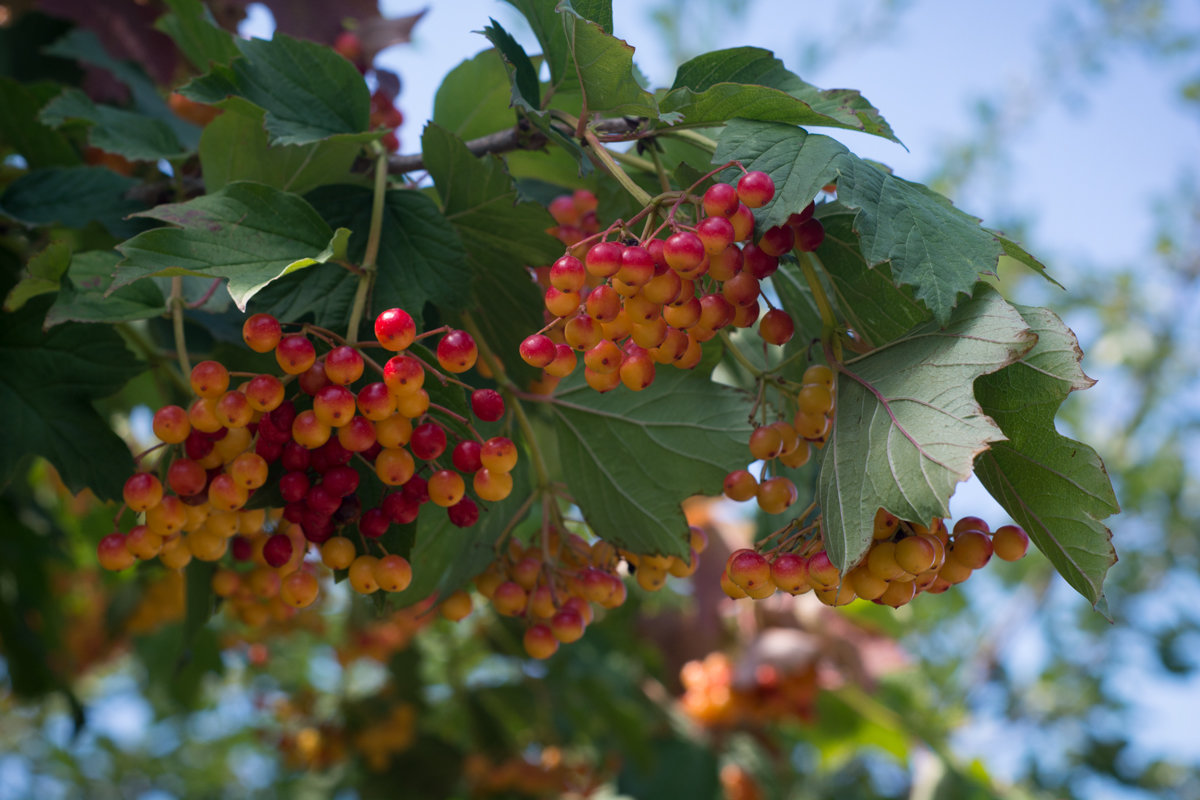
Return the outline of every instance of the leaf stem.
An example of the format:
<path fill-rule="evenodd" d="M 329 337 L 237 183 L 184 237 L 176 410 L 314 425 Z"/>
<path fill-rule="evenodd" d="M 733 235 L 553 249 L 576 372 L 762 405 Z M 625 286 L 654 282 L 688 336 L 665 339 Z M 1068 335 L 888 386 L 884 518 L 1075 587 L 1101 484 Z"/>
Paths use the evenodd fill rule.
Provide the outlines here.
<path fill-rule="evenodd" d="M 652 173 L 656 172 L 656 163 L 626 151 L 614 150 L 608 150 L 609 154 L 617 161 L 631 167 L 648 173 Z M 663 184 L 663 191 L 670 191 L 670 184 Z"/>
<path fill-rule="evenodd" d="M 743 366 L 756 380 L 762 378 L 765 374 L 765 372 L 752 363 L 748 358 L 734 343 L 728 331 L 723 329 L 718 331 L 718 333 L 727 349 L 739 364 Z"/>
<path fill-rule="evenodd" d="M 190 361 L 185 338 L 183 313 L 186 301 L 183 296 L 182 281 L 182 276 L 173 276 L 171 283 L 170 302 L 172 311 L 173 331 L 177 357 L 181 374 L 185 376 L 190 375 L 191 371 Z"/>
<path fill-rule="evenodd" d="M 377 269 L 376 264 L 381 240 L 388 174 L 388 156 L 386 150 L 377 142 L 371 142 L 376 161 L 373 197 L 369 233 L 361 267 L 363 271 L 359 278 L 347 328 L 346 340 L 355 344 L 368 297 Z"/>
<path fill-rule="evenodd" d="M 816 269 L 819 265 L 824 268 L 815 253 L 797 251 L 802 272 L 814 297 L 826 334 L 837 328 L 836 315 L 820 281 Z"/>
<path fill-rule="evenodd" d="M 647 206 L 653 201 L 651 195 L 636 184 L 614 159 L 612 154 L 600 143 L 594 131 L 587 129 L 584 133 L 584 138 L 590 146 L 591 152 L 600 163 L 642 207 Z"/>
<path fill-rule="evenodd" d="M 695 131 L 684 129 L 667 129 L 659 132 L 660 135 L 666 135 L 675 137 L 691 144 L 705 150 L 710 153 L 715 153 L 717 142 Z"/>
<path fill-rule="evenodd" d="M 656 140 L 650 140 L 649 147 L 651 158 L 656 172 L 658 176 L 661 189 L 665 193 L 671 191 L 670 181 L 664 166 L 658 147 Z"/>

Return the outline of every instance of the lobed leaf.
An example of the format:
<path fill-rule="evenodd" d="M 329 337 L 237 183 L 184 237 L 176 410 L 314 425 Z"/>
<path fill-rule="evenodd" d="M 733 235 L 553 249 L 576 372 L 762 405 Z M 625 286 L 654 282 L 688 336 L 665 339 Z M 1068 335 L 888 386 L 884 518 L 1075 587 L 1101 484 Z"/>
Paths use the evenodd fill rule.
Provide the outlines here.
<path fill-rule="evenodd" d="M 140 113 L 94 103 L 79 89 L 67 89 L 43 108 L 39 116 L 41 121 L 54 127 L 61 127 L 72 120 L 82 120 L 89 124 L 88 141 L 92 146 L 134 161 L 151 161 L 180 158 L 188 153 L 188 148 L 184 146 L 168 124 Z"/>
<path fill-rule="evenodd" d="M 360 142 L 378 138 L 378 133 L 368 133 L 370 93 L 362 77 L 351 63 L 329 48 L 310 41 L 302 41 L 278 33 L 271 39 L 234 40 L 241 56 L 227 66 L 218 64 L 208 74 L 195 79 L 180 90 L 183 95 L 198 102 L 224 106 L 229 97 L 242 98 L 265 110 L 265 124 L 271 145 L 304 145 L 337 136 Z"/>
<path fill-rule="evenodd" d="M 579 87 L 584 99 L 584 106 L 589 112 L 657 118 L 659 114 L 657 103 L 653 95 L 641 86 L 634 74 L 633 47 L 611 35 L 602 24 L 590 20 L 575 9 L 570 0 L 560 0 L 557 9 L 562 18 L 570 60 L 576 70 Z"/>
<path fill-rule="evenodd" d="M 291 272 L 329 260 L 350 231 L 333 232 L 304 199 L 259 183 L 237 182 L 213 193 L 182 203 L 160 205 L 139 215 L 178 225 L 147 231 L 117 246 L 125 258 L 117 267 L 111 291 L 148 276 L 194 275 L 228 279 L 228 293 L 242 311 L 249 299 L 267 284 Z"/>
<path fill-rule="evenodd" d="M 1036 338 L 1019 313 L 993 291 L 988 289 L 959 307 L 944 330 L 931 323 L 846 364 L 837 376 L 835 421 L 824 451 L 818 485 L 818 501 L 822 510 L 825 544 L 831 560 L 843 573 L 858 561 L 871 543 L 874 516 L 881 506 L 904 520 L 923 521 L 949 514 L 948 502 L 957 484 L 970 476 L 974 459 L 992 443 L 1005 438 L 1000 428 L 983 412 L 972 391 L 973 380 L 1011 364 L 1034 345 Z"/>
<path fill-rule="evenodd" d="M 75 166 L 35 169 L 15 179 L 0 196 L 0 212 L 26 224 L 43 226 L 57 224 L 73 228 L 82 228 L 94 221 L 104 226 L 114 237 L 126 238 L 146 229 L 146 223 L 136 220 L 128 220 L 128 216 L 144 209 L 146 205 L 128 197 L 130 191 L 139 181 L 99 166 Z"/>
<path fill-rule="evenodd" d="M 217 25 L 206 5 L 200 0 L 165 0 L 172 12 L 163 16 L 154 24 L 156 28 L 169 36 L 192 65 L 200 71 L 207 71 L 212 64 L 227 64 L 239 54 L 233 35 Z"/>
<path fill-rule="evenodd" d="M 1107 571 L 1117 560 L 1110 533 L 1100 520 L 1119 512 L 1119 506 L 1101 458 L 1091 447 L 1057 433 L 1053 421 L 1058 409 L 1070 392 L 1088 388 L 1095 382 L 1080 369 L 1082 354 L 1074 335 L 1053 312 L 1043 308 L 1016 307 L 1038 338 L 1037 344 L 1017 362 L 996 373 L 977 379 L 974 390 L 985 412 L 995 420 L 1008 441 L 999 442 L 977 460 L 976 473 L 991 494 L 1026 531 L 1067 582 L 1089 600 L 1098 611 L 1107 614 L 1102 586 Z"/>
<path fill-rule="evenodd" d="M 496 50 L 489 49 L 461 62 L 446 75 L 435 94 L 432 121 L 465 140 L 487 135 L 512 125 L 515 121 L 510 100 L 512 92 L 504 64 Z"/>
<path fill-rule="evenodd" d="M 660 102 L 661 111 L 678 113 L 686 125 L 722 124 L 734 117 L 802 125 L 844 128 L 877 135 L 898 142 L 890 127 L 875 108 L 854 90 L 821 90 L 803 81 L 784 67 L 771 51 L 753 47 L 737 47 L 704 54 L 680 65 L 673 85 Z"/>
<path fill-rule="evenodd" d="M 45 102 L 32 87 L 22 84 L 7 76 L 0 76 L 0 108 L 6 110 L 0 116 L 0 142 L 22 156 L 31 169 L 55 166 L 69 166 L 79 163 L 79 156 L 64 135 L 39 121 L 38 114 Z"/>
<path fill-rule="evenodd" d="M 568 489 L 596 534 L 634 552 L 687 555 L 686 522 L 679 503 L 695 494 L 718 494 L 728 472 L 745 467 L 749 404 L 745 394 L 690 372 L 661 367 L 654 383 L 642 392 L 629 392 L 622 387 L 609 394 L 599 394 L 578 379 L 557 394 L 548 406 L 554 417 L 559 458 Z"/>
<path fill-rule="evenodd" d="M 139 281 L 110 292 L 113 274 L 120 257 L 115 251 L 90 251 L 74 255 L 58 294 L 48 312 L 44 323 L 47 328 L 67 322 L 115 323 L 156 317 L 166 313 L 166 301 L 160 288 L 152 281 Z"/>
<path fill-rule="evenodd" d="M 541 89 L 536 67 L 522 46 L 494 19 L 490 19 L 490 25 L 484 29 L 483 33 L 494 46 L 496 54 L 499 55 L 509 80 L 510 107 L 519 109 L 527 113 L 539 113 L 541 109 Z"/>
<path fill-rule="evenodd" d="M 199 145 L 199 157 L 207 191 L 213 193 L 236 181 L 255 181 L 283 191 L 303 194 L 319 186 L 344 181 L 361 149 L 359 143 L 341 138 L 328 139 L 304 145 L 270 145 L 264 123 L 265 112 L 247 104 L 230 104 L 222 114 L 205 126 Z"/>

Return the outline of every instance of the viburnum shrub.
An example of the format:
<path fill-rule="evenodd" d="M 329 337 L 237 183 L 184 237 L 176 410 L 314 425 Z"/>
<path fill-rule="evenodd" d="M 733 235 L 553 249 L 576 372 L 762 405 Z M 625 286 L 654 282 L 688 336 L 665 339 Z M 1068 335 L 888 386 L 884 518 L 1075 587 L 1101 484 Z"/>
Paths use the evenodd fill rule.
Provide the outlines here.
<path fill-rule="evenodd" d="M 280 34 L 269 40 L 241 40 L 173 2 L 158 27 L 179 46 L 168 103 L 138 82 L 134 108 L 97 107 L 78 87 L 27 91 L 9 122 L 27 134 L 5 145 L 4 237 L 27 266 L 6 284 L 0 364 L 27 412 L 5 435 L 7 448 L 48 458 L 71 492 L 87 488 L 112 505 L 112 528 L 88 546 L 104 568 L 184 571 L 192 631 L 216 608 L 250 628 L 293 623 L 337 581 L 394 612 L 463 621 L 481 604 L 517 628 L 509 649 L 545 660 L 634 593 L 693 578 L 709 538 L 680 507 L 696 494 L 749 504 L 762 532 L 732 545 L 718 581 L 731 598 L 811 593 L 830 607 L 860 601 L 896 607 L 949 589 L 989 562 L 1022 558 L 1031 542 L 1077 591 L 1103 610 L 1102 580 L 1116 558 L 1102 520 L 1117 508 L 1096 452 L 1056 431 L 1054 414 L 1070 392 L 1089 387 L 1074 335 L 1051 309 L 1013 305 L 992 284 L 1000 263 L 1052 280 L 1038 259 L 934 192 L 852 152 L 826 131 L 851 130 L 899 142 L 882 115 L 856 92 L 806 85 L 766 51 L 747 46 L 701 55 L 681 66 L 670 90 L 644 90 L 606 11 L 596 23 L 550 1 L 533 3 L 547 84 L 522 47 L 494 20 L 482 33 L 495 46 L 445 77 L 434 117 L 398 155 L 396 80 L 369 62 L 380 43 L 347 27 L 325 44 Z M 761 713 L 719 659 L 686 667 L 686 712 L 707 725 Z M 950 522 L 949 497 L 973 475 L 1013 519 L 993 530 L 976 516 Z M 137 456 L 91 404 L 126 387 L 150 416 L 121 426 Z M 811 712 L 811 673 L 759 682 L 800 692 L 777 718 Z M 54 52 L 87 60 L 78 41 L 65 40 Z M 5 457 L 3 481 L 12 480 L 19 460 Z M 407 716 L 380 728 L 412 732 Z M 85 186 L 88 209 L 70 199 Z"/>

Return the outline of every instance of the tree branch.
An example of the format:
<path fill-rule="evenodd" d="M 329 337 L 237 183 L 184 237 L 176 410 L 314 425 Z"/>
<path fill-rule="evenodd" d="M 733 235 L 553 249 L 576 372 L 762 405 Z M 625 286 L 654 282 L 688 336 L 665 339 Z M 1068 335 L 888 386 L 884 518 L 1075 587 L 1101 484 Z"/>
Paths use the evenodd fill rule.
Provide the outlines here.
<path fill-rule="evenodd" d="M 492 153 L 501 153 L 519 150 L 541 150 L 549 143 L 549 138 L 527 120 L 522 119 L 518 124 L 510 128 L 467 141 L 466 146 L 476 156 Z M 596 121 L 591 127 L 596 132 L 608 135 L 626 135 L 635 132 L 644 121 L 634 117 L 623 117 Z M 423 153 L 389 156 L 388 171 L 392 174 L 402 174 L 426 169 Z M 568 128 L 562 128 L 563 135 L 570 137 L 575 133 Z"/>

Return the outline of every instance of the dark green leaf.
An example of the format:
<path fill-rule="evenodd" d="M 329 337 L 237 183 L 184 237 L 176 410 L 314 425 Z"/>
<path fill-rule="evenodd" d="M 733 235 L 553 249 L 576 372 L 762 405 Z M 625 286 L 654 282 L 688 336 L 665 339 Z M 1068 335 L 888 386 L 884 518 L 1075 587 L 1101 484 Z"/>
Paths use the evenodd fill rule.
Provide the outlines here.
<path fill-rule="evenodd" d="M 330 139 L 301 146 L 269 146 L 262 110 L 245 104 L 230 104 L 223 113 L 206 126 L 200 138 L 199 154 L 206 190 L 212 193 L 235 181 L 254 181 L 285 191 L 302 194 L 322 185 L 344 181 L 362 147 L 358 143 L 341 138 Z"/>
<path fill-rule="evenodd" d="M 563 254 L 562 244 L 545 232 L 554 222 L 541 205 L 518 201 L 516 191 L 500 160 L 493 157 L 476 158 L 456 136 L 431 123 L 422 137 L 422 148 L 427 166 L 443 202 L 446 217 L 454 225 L 466 249 L 474 280 L 472 286 L 474 316 L 494 352 L 519 376 L 533 377 L 532 371 L 516 356 L 521 340 L 542 326 L 540 292 L 529 276 L 528 267 L 548 264 Z"/>
<path fill-rule="evenodd" d="M 185 593 L 185 610 L 182 643 L 183 648 L 189 648 L 197 635 L 211 617 L 215 610 L 216 597 L 212 589 L 212 577 L 216 567 L 214 563 L 194 559 L 189 562 L 184 571 Z"/>
<path fill-rule="evenodd" d="M 1036 338 L 1019 314 L 990 289 L 958 308 L 948 328 L 927 325 L 848 363 L 837 377 L 837 404 L 833 428 L 824 451 L 818 491 L 826 547 L 832 562 L 844 572 L 857 562 L 871 542 L 874 516 L 883 507 L 902 519 L 920 522 L 949 515 L 948 501 L 958 483 L 969 478 L 975 457 L 1004 436 L 994 422 L 982 412 L 971 389 L 974 379 L 1007 366 L 1033 346 Z"/>
<path fill-rule="evenodd" d="M 889 262 L 869 267 L 862 255 L 853 228 L 854 212 L 835 204 L 822 207 L 818 216 L 825 228 L 825 238 L 817 253 L 820 262 L 829 278 L 837 307 L 848 325 L 869 347 L 896 339 L 916 326 L 930 319 L 931 315 L 914 297 L 910 287 L 899 287 L 893 282 Z"/>
<path fill-rule="evenodd" d="M 719 124 L 736 117 L 801 125 L 832 127 L 863 131 L 898 141 L 877 110 L 853 90 L 820 90 L 806 83 L 785 68 L 770 51 L 752 47 L 739 47 L 707 53 L 681 65 L 672 88 L 660 102 L 662 112 L 679 112 L 685 125 Z"/>
<path fill-rule="evenodd" d="M 93 221 L 99 222 L 115 236 L 124 238 L 145 229 L 145 223 L 123 219 L 144 209 L 144 205 L 126 197 L 127 192 L 139 182 L 102 167 L 79 166 L 75 167 L 52 167 L 31 171 L 11 183 L 0 198 L 0 212 L 31 225 L 45 225 L 60 224 L 67 227 L 81 228 Z"/>
<path fill-rule="evenodd" d="M 230 97 L 240 97 L 264 109 L 267 129 L 271 144 L 302 145 L 341 135 L 359 142 L 377 138 L 378 134 L 368 134 L 370 93 L 362 77 L 352 64 L 329 48 L 313 42 L 299 40 L 277 33 L 272 40 L 235 40 L 241 55 L 228 66 L 215 66 L 209 74 L 196 79 L 180 90 L 182 94 L 198 102 L 221 105 Z"/>
<path fill-rule="evenodd" d="M 333 264 L 302 271 L 288 275 L 268 285 L 251 299 L 247 313 L 264 312 L 293 322 L 307 320 L 324 327 L 340 331 L 349 319 L 356 290 L 354 276 Z"/>
<path fill-rule="evenodd" d="M 1026 531 L 1063 577 L 1102 613 L 1107 613 L 1102 587 L 1107 570 L 1117 561 L 1109 530 L 1100 521 L 1120 510 L 1102 460 L 1091 447 L 1058 434 L 1053 418 L 1070 392 L 1088 388 L 1094 383 L 1080 368 L 1081 354 L 1075 336 L 1053 312 L 1043 308 L 1017 307 L 1026 322 L 1039 337 L 1037 344 L 1019 362 L 976 381 L 975 388 L 984 411 L 994 419 L 1008 440 L 996 443 L 977 460 L 977 475 L 991 494 Z"/>
<path fill-rule="evenodd" d="M 492 43 L 501 57 L 508 73 L 511 83 L 511 106 L 529 112 L 541 111 L 540 84 L 535 66 L 521 45 L 494 19 L 490 19 L 491 25 L 484 29 L 483 33 Z M 454 131 L 463 138 L 468 138 L 460 132 Z"/>
<path fill-rule="evenodd" d="M 199 128 L 176 115 L 167 104 L 155 82 L 134 62 L 115 59 L 107 51 L 94 32 L 84 27 L 75 27 L 45 50 L 49 53 L 78 60 L 102 68 L 111 74 L 130 90 L 132 110 L 155 120 L 170 129 L 186 151 L 193 151 L 198 141 Z"/>
<path fill-rule="evenodd" d="M 617 789 L 622 795 L 641 798 L 660 797 L 717 798 L 723 795 L 718 778 L 718 766 L 715 752 L 698 742 L 682 738 L 657 738 L 648 743 L 651 749 L 642 763 L 637 759 L 630 759 L 617 777 Z"/>
<path fill-rule="evenodd" d="M 685 555 L 687 524 L 679 504 L 693 494 L 719 494 L 724 477 L 732 470 L 746 467 L 749 401 L 745 394 L 682 370 L 660 366 L 655 382 L 642 392 L 630 392 L 623 387 L 602 396 L 578 379 L 557 395 L 549 406 L 555 417 L 557 443 L 564 480 L 596 535 L 635 552 Z"/>
<path fill-rule="evenodd" d="M 116 436 L 92 406 L 91 400 L 113 394 L 144 367 L 131 355 L 118 333 L 111 328 L 69 323 L 43 333 L 42 326 L 51 298 L 38 296 L 16 313 L 0 315 L 0 406 L 6 410 L 6 431 L 0 451 L 0 485 L 11 480 L 19 462 L 29 453 L 44 456 L 57 468 L 66 484 L 74 493 L 89 487 L 102 499 L 119 499 L 125 478 L 135 468 L 127 446 Z"/>
<path fill-rule="evenodd" d="M 292 271 L 327 261 L 349 232 L 333 232 L 304 199 L 261 184 L 241 182 L 184 203 L 160 205 L 140 215 L 181 226 L 152 229 L 118 246 L 125 258 L 118 266 L 112 285 L 114 290 L 147 276 L 195 275 L 228 279 L 228 292 L 239 308 L 244 310 L 247 300 L 268 283 Z"/>
<path fill-rule="evenodd" d="M 0 495 L 0 582 L 5 590 L 0 592 L 0 642 L 4 643 L 6 681 L 17 696 L 31 698 L 52 691 L 61 684 L 61 679 L 50 666 L 51 654 L 59 643 L 55 640 L 61 611 L 50 583 L 49 569 L 54 559 L 60 558 L 49 538 L 34 531 L 22 519 L 24 511 L 7 496 Z"/>
<path fill-rule="evenodd" d="M 888 261 L 895 284 L 912 286 L 915 297 L 929 309 L 940 324 L 947 324 L 953 309 L 963 295 L 969 294 L 983 275 L 994 275 L 998 259 L 1016 247 L 978 225 L 979 220 L 956 209 L 947 199 L 924 186 L 894 176 L 876 164 L 858 158 L 834 140 L 782 124 L 733 119 L 722 133 L 713 163 L 739 160 L 748 168 L 768 172 L 776 183 L 776 199 L 755 214 L 759 225 L 766 227 L 783 223 L 789 214 L 802 209 L 825 183 L 837 182 L 839 202 L 858 211 L 853 223 L 864 259 L 870 268 Z"/>
<path fill-rule="evenodd" d="M 0 145 L 11 148 L 25 158 L 27 165 L 32 169 L 55 166 L 68 166 L 79 163 L 79 157 L 64 135 L 41 123 L 37 117 L 45 101 L 28 87 L 6 77 L 0 77 L 0 107 L 5 111 L 0 116 Z"/>
<path fill-rule="evenodd" d="M 496 50 L 486 50 L 460 63 L 445 76 L 434 98 L 433 121 L 465 140 L 479 137 L 511 127 L 517 119 L 510 106 L 512 91 L 504 64 Z"/>
<path fill-rule="evenodd" d="M 377 274 L 372 295 L 372 308 L 377 312 L 392 307 L 404 307 L 419 321 L 424 304 L 429 302 L 444 310 L 459 310 L 470 302 L 466 289 L 471 276 L 463 246 L 455 229 L 439 210 L 434 201 L 421 192 L 404 189 L 386 192 Z M 370 219 L 372 192 L 365 188 L 343 185 L 322 186 L 308 197 L 331 223 L 348 227 L 354 231 L 349 244 L 349 260 L 359 264 L 364 254 Z M 347 273 L 346 280 L 358 280 Z"/>
<path fill-rule="evenodd" d="M 239 52 L 232 35 L 216 25 L 211 13 L 201 0 L 165 0 L 172 13 L 163 16 L 156 22 L 155 27 L 170 37 L 193 66 L 202 71 L 207 71 L 212 64 L 228 64 Z"/>
<path fill-rule="evenodd" d="M 120 257 L 115 251 L 93 251 L 77 254 L 71 259 L 67 277 L 45 319 L 46 328 L 66 322 L 100 322 L 111 323 L 156 317 L 166 312 L 166 303 L 160 288 L 151 281 L 140 281 L 109 293 L 113 274 Z"/>
<path fill-rule="evenodd" d="M 187 154 L 187 148 L 181 143 L 169 125 L 140 113 L 94 103 L 79 89 L 67 89 L 43 108 L 40 117 L 41 121 L 58 128 L 73 120 L 82 120 L 90 124 L 88 140 L 92 146 L 134 161 L 153 161 L 178 158 Z"/>

